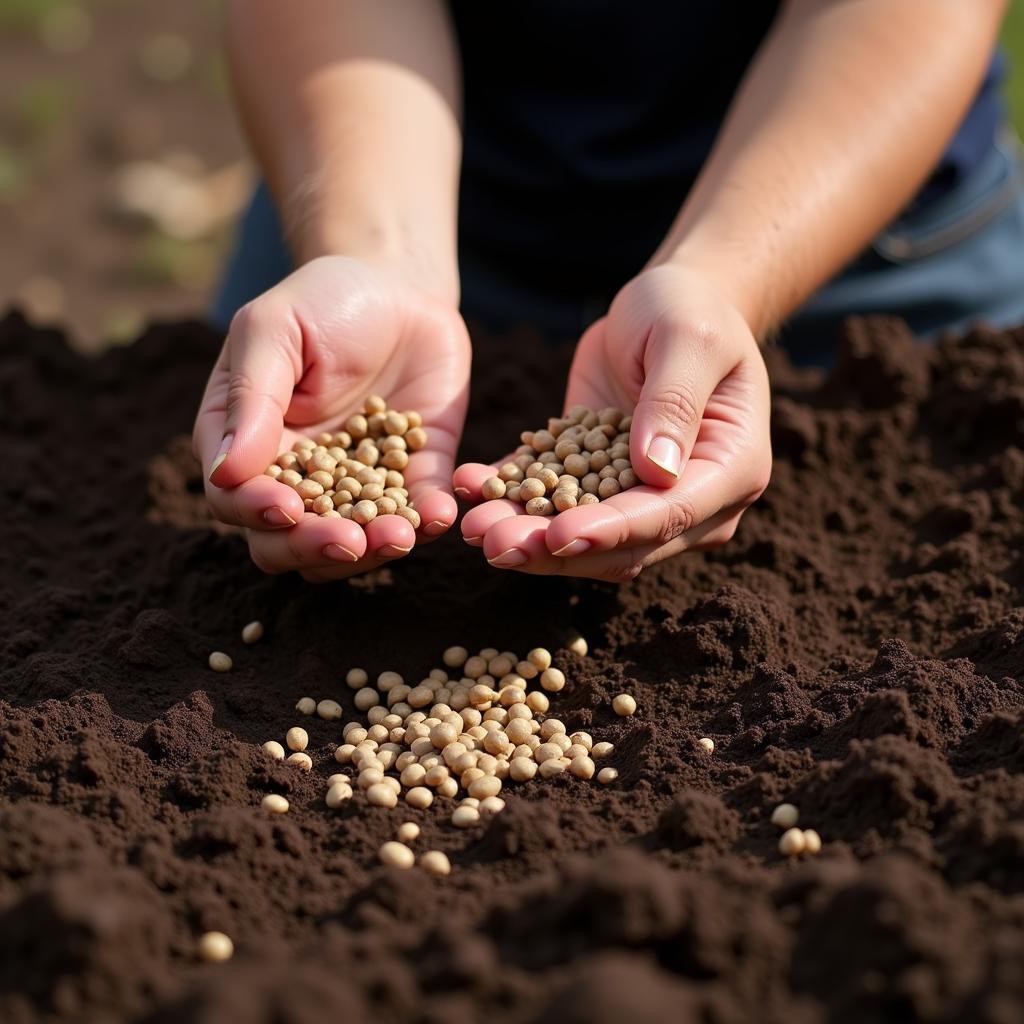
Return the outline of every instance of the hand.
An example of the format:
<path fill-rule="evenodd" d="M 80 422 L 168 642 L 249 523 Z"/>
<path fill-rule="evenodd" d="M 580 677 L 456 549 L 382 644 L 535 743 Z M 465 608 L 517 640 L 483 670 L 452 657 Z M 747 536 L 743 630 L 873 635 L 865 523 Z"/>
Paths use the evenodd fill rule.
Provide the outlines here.
<path fill-rule="evenodd" d="M 769 382 L 758 346 L 742 316 L 701 275 L 667 264 L 644 271 L 620 291 L 607 315 L 589 328 L 578 345 L 569 376 L 566 406 L 634 408 L 629 457 L 642 484 L 598 503 L 571 509 L 551 518 L 525 515 L 523 506 L 506 500 L 484 502 L 465 514 L 461 530 L 468 543 L 482 547 L 491 565 L 534 573 L 572 575 L 615 581 L 632 580 L 647 566 L 681 551 L 722 545 L 733 536 L 742 512 L 764 491 L 770 477 Z M 456 494 L 479 501 L 482 482 L 496 471 L 491 467 L 471 463 L 458 468 L 454 478 Z"/>
<path fill-rule="evenodd" d="M 296 569 L 309 581 L 331 580 L 361 572 L 410 552 L 416 542 L 435 538 L 449 529 L 458 513 L 449 482 L 467 405 L 470 350 L 465 326 L 454 308 L 395 276 L 349 257 L 329 256 L 313 260 L 238 312 L 212 373 L 195 423 L 194 447 L 209 478 L 205 492 L 217 519 L 246 527 L 252 560 L 271 574 Z M 337 428 L 372 392 L 386 397 L 392 407 L 420 411 L 428 434 L 427 448 L 412 454 L 404 476 L 422 523 L 418 532 L 400 516 L 381 516 L 364 529 L 350 520 L 323 518 L 304 511 L 303 501 L 293 489 L 263 474 L 267 467 L 300 436 Z"/>

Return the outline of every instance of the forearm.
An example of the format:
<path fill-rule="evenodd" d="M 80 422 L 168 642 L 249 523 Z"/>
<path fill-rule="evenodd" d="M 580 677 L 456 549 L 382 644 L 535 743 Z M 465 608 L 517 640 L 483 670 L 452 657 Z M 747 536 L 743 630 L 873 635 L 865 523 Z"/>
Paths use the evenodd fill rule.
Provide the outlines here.
<path fill-rule="evenodd" d="M 1006 0 L 794 0 L 786 8 L 744 80 L 714 150 L 653 263 L 676 262 L 698 269 L 718 281 L 759 338 L 776 326 L 857 253 L 909 201 L 934 166 L 976 92 L 989 60 Z"/>
<path fill-rule="evenodd" d="M 278 206 L 297 262 L 328 254 L 353 255 L 400 269 L 414 282 L 457 303 L 456 214 L 460 153 L 458 57 L 443 2 L 436 0 L 235 0 L 228 4 L 226 29 L 229 58 L 242 118 L 256 156 Z"/>

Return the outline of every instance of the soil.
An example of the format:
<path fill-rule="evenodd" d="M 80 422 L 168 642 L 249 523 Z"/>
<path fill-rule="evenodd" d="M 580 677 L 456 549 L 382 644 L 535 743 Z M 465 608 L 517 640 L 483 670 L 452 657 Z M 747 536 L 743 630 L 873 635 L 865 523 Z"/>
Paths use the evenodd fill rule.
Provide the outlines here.
<path fill-rule="evenodd" d="M 89 360 L 13 315 L 0 323 L 0 524 L 0 1018 L 7 1024 L 49 1021 L 301 1024 L 326 1021 L 567 1024 L 915 1021 L 1008 1024 L 1024 1017 L 1024 332 L 978 331 L 919 347 L 898 320 L 851 321 L 830 377 L 794 372 L 769 352 L 775 391 L 775 479 L 727 549 L 674 559 L 623 587 L 494 571 L 453 535 L 367 577 L 323 588 L 261 575 L 248 563 L 242 538 L 207 522 L 197 470 L 184 438 L 218 339 L 198 324 L 155 326 L 136 345 Z M 258 745 L 297 723 L 296 698 L 334 696 L 354 715 L 343 672 L 354 664 L 420 678 L 448 645 L 558 648 L 576 628 L 591 642 L 587 657 L 558 652 L 570 680 L 554 706 L 565 723 L 614 742 L 620 780 L 609 788 L 568 778 L 511 787 L 506 812 L 470 833 L 451 829 L 445 807 L 391 812 L 357 801 L 335 813 L 322 802 L 339 726 L 306 718 L 315 766 L 309 775 L 268 760 Z M 526 336 L 479 344 L 468 457 L 480 458 L 556 408 L 567 357 Z M 419 847 L 447 850 L 455 868 L 447 879 L 379 867 L 374 852 L 404 818 L 423 825 Z M 785 798 L 825 840 L 818 858 L 784 862 L 768 815 Z M 195 939 L 208 928 L 229 932 L 238 950 L 230 964 L 199 964 Z M 637 695 L 638 715 L 617 720 L 608 703 L 622 689 Z M 274 818 L 258 808 L 265 792 L 286 793 L 292 811 Z M 229 651 L 236 669 L 220 676 L 205 666 L 210 649 Z M 246 648 L 238 631 L 255 617 L 267 625 L 265 640 Z M 706 734 L 717 744 L 710 757 L 695 742 Z"/>

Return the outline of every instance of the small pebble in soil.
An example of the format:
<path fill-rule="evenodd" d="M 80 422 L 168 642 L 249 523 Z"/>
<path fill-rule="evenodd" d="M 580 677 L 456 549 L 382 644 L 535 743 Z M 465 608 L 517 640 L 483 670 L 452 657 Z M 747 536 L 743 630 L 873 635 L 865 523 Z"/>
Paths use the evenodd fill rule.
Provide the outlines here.
<path fill-rule="evenodd" d="M 798 828 L 793 827 L 786 830 L 779 839 L 778 848 L 780 853 L 788 857 L 798 856 L 805 850 L 806 842 L 804 833 Z"/>
<path fill-rule="evenodd" d="M 420 826 L 414 822 L 403 822 L 399 827 L 397 831 L 397 839 L 401 842 L 407 844 L 416 840 L 420 834 Z"/>
<path fill-rule="evenodd" d="M 394 515 L 407 519 L 415 530 L 419 528 L 420 518 L 413 505 L 404 475 L 411 453 L 423 449 L 428 439 L 419 412 L 390 410 L 382 397 L 371 395 L 364 401 L 363 412 L 350 416 L 339 430 L 322 432 L 315 438 L 301 437 L 293 445 L 291 451 L 281 453 L 265 472 L 269 476 L 293 488 L 302 498 L 307 512 L 321 517 L 349 519 L 364 527 L 379 516 Z"/>
<path fill-rule="evenodd" d="M 209 655 L 208 662 L 210 668 L 217 672 L 227 672 L 231 670 L 233 666 L 233 662 L 229 655 L 223 652 L 215 651 Z"/>
<path fill-rule="evenodd" d="M 259 641 L 264 635 L 264 628 L 261 622 L 257 620 L 249 623 L 242 629 L 241 634 L 242 639 L 245 644 L 253 644 Z"/>
<path fill-rule="evenodd" d="M 314 714 L 317 708 L 317 703 L 312 697 L 303 697 L 295 704 L 295 710 L 304 715 L 308 716 Z"/>
<path fill-rule="evenodd" d="M 265 810 L 277 814 L 281 814 L 286 813 L 289 809 L 289 801 L 284 797 L 277 794 L 267 794 L 261 801 L 261 807 Z"/>
<path fill-rule="evenodd" d="M 568 411 L 565 417 L 548 419 L 547 428 L 521 433 L 521 443 L 510 461 L 502 464 L 495 475 L 484 480 L 481 491 L 484 500 L 508 500 L 521 504 L 529 515 L 548 516 L 585 504 L 598 502 L 635 486 L 640 482 L 631 465 L 629 447 L 632 417 L 613 407 L 595 411 L 579 404 Z"/>
<path fill-rule="evenodd" d="M 197 948 L 200 958 L 207 963 L 222 963 L 232 958 L 234 951 L 234 946 L 230 937 L 221 931 L 210 931 L 200 937 Z"/>
<path fill-rule="evenodd" d="M 403 869 L 410 869 L 415 864 L 415 856 L 412 850 L 401 842 L 389 841 L 383 844 L 378 851 L 378 855 L 381 862 L 388 866 Z"/>
<path fill-rule="evenodd" d="M 621 717 L 628 717 L 633 715 L 637 709 L 637 704 L 635 699 L 629 694 L 622 693 L 615 696 L 612 701 L 612 707 L 615 714 Z"/>
<path fill-rule="evenodd" d="M 278 741 L 270 740 L 261 745 L 263 750 L 276 760 L 283 760 L 286 755 L 283 747 Z"/>
<path fill-rule="evenodd" d="M 797 807 L 790 803 L 781 803 L 773 811 L 770 819 L 772 824 L 782 829 L 787 830 L 793 828 L 797 823 L 799 819 L 799 812 Z"/>
<path fill-rule="evenodd" d="M 429 874 L 437 876 L 448 876 L 451 872 L 451 866 L 450 861 L 446 854 L 441 851 L 435 850 L 431 850 L 421 855 L 419 862 L 420 867 Z"/>
<path fill-rule="evenodd" d="M 714 741 L 708 737 L 701 737 L 697 742 L 699 747 L 705 752 L 709 754 L 713 753 L 715 749 Z"/>
<path fill-rule="evenodd" d="M 308 734 L 305 729 L 296 726 L 289 729 L 286 735 L 286 743 L 289 749 L 293 751 L 300 752 L 306 750 L 309 740 Z"/>

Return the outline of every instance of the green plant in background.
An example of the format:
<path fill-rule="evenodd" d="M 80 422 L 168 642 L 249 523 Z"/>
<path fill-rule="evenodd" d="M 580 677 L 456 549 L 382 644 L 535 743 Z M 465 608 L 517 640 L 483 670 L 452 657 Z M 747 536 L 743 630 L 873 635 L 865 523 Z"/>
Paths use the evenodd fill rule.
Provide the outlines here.
<path fill-rule="evenodd" d="M 1002 35 L 1002 44 L 1009 57 L 1011 64 L 1010 75 L 1007 92 L 1012 119 L 1019 135 L 1024 136 L 1024 0 L 1013 0 L 1004 24 Z"/>

